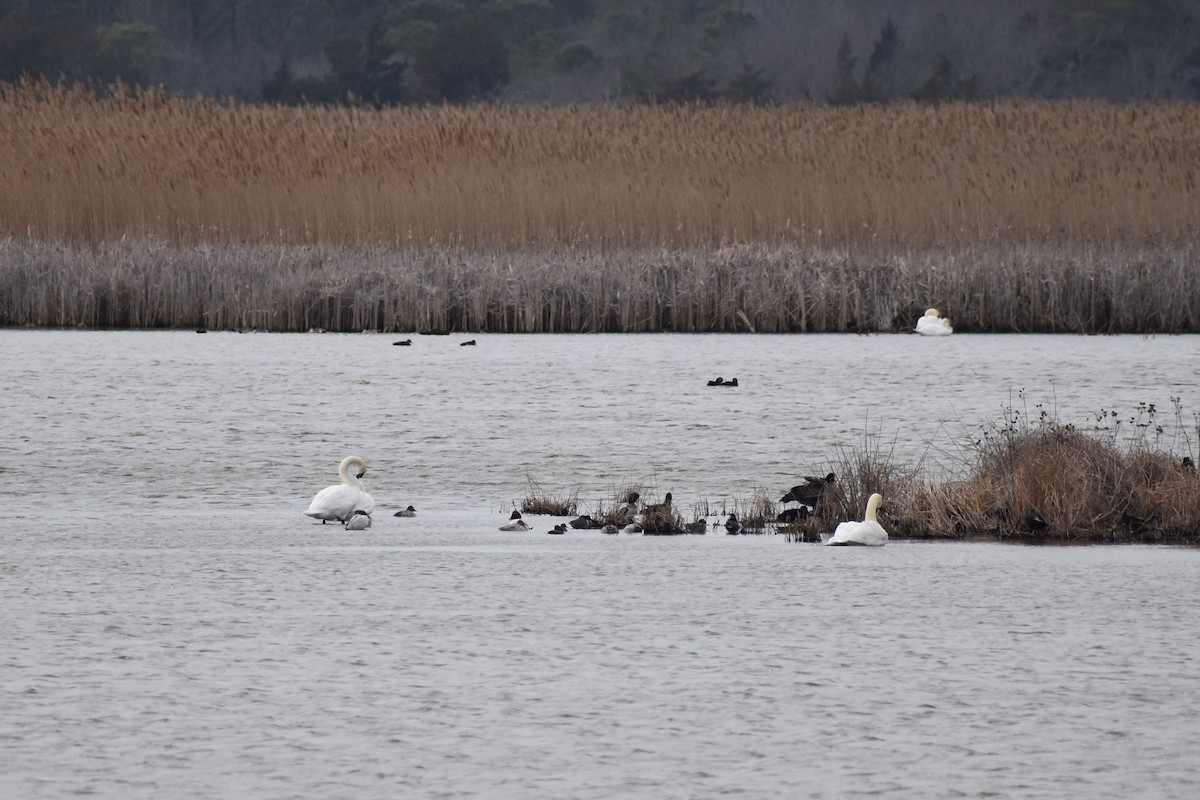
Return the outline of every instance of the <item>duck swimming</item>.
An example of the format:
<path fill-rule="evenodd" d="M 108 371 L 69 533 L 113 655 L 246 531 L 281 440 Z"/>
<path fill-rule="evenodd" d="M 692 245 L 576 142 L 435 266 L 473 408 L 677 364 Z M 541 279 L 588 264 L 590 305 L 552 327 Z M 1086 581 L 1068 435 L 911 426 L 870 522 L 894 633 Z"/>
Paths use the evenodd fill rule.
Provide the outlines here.
<path fill-rule="evenodd" d="M 526 531 L 531 530 L 531 526 L 523 520 L 519 511 L 514 510 L 510 516 L 509 521 L 498 528 L 502 531 Z"/>
<path fill-rule="evenodd" d="M 740 531 L 742 526 L 735 514 L 730 514 L 725 524 L 725 527 L 728 534 L 738 534 Z"/>
<path fill-rule="evenodd" d="M 343 459 L 338 467 L 342 483 L 329 486 L 317 493 L 304 513 L 313 518 L 321 520 L 323 524 L 327 521 L 347 522 L 357 509 L 362 511 L 369 517 L 374 508 L 374 501 L 364 489 L 361 479 L 365 474 L 367 466 L 361 457 L 351 455 Z"/>
<path fill-rule="evenodd" d="M 882 495 L 874 492 L 870 497 L 867 504 L 864 521 L 849 521 L 840 523 L 831 536 L 823 542 L 827 545 L 847 545 L 880 546 L 885 545 L 889 538 L 886 531 L 877 520 L 877 511 L 883 500 Z"/>
<path fill-rule="evenodd" d="M 371 517 L 361 510 L 356 510 L 350 518 L 344 523 L 344 527 L 348 530 L 364 530 L 370 527 L 372 523 Z"/>
<path fill-rule="evenodd" d="M 953 329 L 948 319 L 941 317 L 939 311 L 935 308 L 929 308 L 922 317 L 918 319 L 914 330 L 919 334 L 927 336 L 943 336 L 953 334 Z"/>
<path fill-rule="evenodd" d="M 548 534 L 555 535 L 561 535 L 567 533 L 567 525 L 561 523 L 556 525 L 551 529 L 547 531 Z"/>
<path fill-rule="evenodd" d="M 411 504 L 405 509 L 395 512 L 393 516 L 400 517 L 415 517 L 416 513 L 415 509 Z"/>

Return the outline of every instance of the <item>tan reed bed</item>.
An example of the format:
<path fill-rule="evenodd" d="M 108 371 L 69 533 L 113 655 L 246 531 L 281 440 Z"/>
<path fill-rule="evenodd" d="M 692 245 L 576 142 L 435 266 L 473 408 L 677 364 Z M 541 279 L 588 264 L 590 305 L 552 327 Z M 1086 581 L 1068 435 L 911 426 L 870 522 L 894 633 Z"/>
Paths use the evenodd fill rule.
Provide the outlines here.
<path fill-rule="evenodd" d="M 899 465 L 871 441 L 857 448 L 843 448 L 831 467 L 837 471 L 845 505 L 831 504 L 817 510 L 815 516 L 783 530 L 791 541 L 819 541 L 819 533 L 831 531 L 843 519 L 861 519 L 869 493 L 879 491 L 885 498 L 879 517 L 893 538 L 946 539 L 989 538 L 1012 542 L 1147 543 L 1200 544 L 1200 474 L 1175 454 L 1161 450 L 1144 434 L 1122 442 L 1113 429 L 1087 432 L 1045 417 L 1031 424 L 1011 415 L 1005 424 L 992 426 L 976 447 L 962 479 L 937 482 L 922 481 L 920 465 Z M 1190 452 L 1194 441 L 1189 436 L 1184 448 Z"/>
<path fill-rule="evenodd" d="M 38 84 L 0 87 L 0 235 L 92 244 L 151 237 L 177 245 L 330 244 L 348 247 L 458 245 L 474 250 L 638 247 L 707 248 L 736 243 L 835 247 L 878 243 L 909 246 L 1000 240 L 1158 240 L 1191 235 L 1200 229 L 1200 104 L 1121 106 L 1080 102 L 842 108 L 500 107 L 417 107 L 383 110 L 261 107 L 120 91 L 110 98 Z"/>
<path fill-rule="evenodd" d="M 615 248 L 602 252 L 580 248 L 484 253 L 456 247 L 401 248 L 274 245 L 208 245 L 180 248 L 149 239 L 80 247 L 11 239 L 0 242 L 0 326 L 254 329 L 279 331 L 332 330 L 539 332 L 757 331 L 767 332 L 907 331 L 928 305 L 938 306 L 961 332 L 1200 332 L 1200 247 L 1197 242 L 1158 245 L 1000 242 L 916 249 L 803 247 L 762 245 L 690 250 Z"/>

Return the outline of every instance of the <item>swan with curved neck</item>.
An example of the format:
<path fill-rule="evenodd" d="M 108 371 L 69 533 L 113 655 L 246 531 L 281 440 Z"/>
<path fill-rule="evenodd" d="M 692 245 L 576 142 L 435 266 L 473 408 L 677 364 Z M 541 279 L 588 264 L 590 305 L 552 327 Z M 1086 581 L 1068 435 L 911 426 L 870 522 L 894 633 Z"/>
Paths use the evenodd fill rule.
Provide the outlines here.
<path fill-rule="evenodd" d="M 338 467 L 341 483 L 329 486 L 317 493 L 304 514 L 324 522 L 334 520 L 345 523 L 353 516 L 356 510 L 360 510 L 369 517 L 374 508 L 374 501 L 364 488 L 361 480 L 367 469 L 365 461 L 360 457 L 351 455 L 343 459 Z"/>
<path fill-rule="evenodd" d="M 881 546 L 887 543 L 889 536 L 877 519 L 877 512 L 883 500 L 882 494 L 875 493 L 870 496 L 866 508 L 865 516 L 863 521 L 850 521 L 839 523 L 833 534 L 824 543 L 828 545 L 848 545 Z"/>
<path fill-rule="evenodd" d="M 918 319 L 914 330 L 919 334 L 929 336 L 944 336 L 953 333 L 953 329 L 948 319 L 942 317 L 937 308 L 929 308 L 922 317 Z"/>

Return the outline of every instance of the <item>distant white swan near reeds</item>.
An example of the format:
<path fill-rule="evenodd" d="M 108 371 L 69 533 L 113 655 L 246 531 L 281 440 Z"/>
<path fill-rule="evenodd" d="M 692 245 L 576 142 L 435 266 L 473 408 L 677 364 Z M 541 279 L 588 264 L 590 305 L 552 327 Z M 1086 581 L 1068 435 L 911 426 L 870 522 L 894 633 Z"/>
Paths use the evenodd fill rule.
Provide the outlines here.
<path fill-rule="evenodd" d="M 325 488 L 315 495 L 309 507 L 304 513 L 323 522 L 334 520 L 341 522 L 349 520 L 356 510 L 362 510 L 368 517 L 374 508 L 374 502 L 370 495 L 366 493 L 361 480 L 367 469 L 365 461 L 357 456 L 346 456 L 339 465 L 339 474 L 342 482 Z"/>
<path fill-rule="evenodd" d="M 372 523 L 371 518 L 367 513 L 361 510 L 356 510 L 348 520 L 344 523 L 344 527 L 348 530 L 364 530 L 370 527 Z"/>
<path fill-rule="evenodd" d="M 919 334 L 927 336 L 943 336 L 953 334 L 953 329 L 948 319 L 942 317 L 936 308 L 929 308 L 922 317 L 918 319 L 914 330 Z"/>
<path fill-rule="evenodd" d="M 870 496 L 866 508 L 865 518 L 862 522 L 854 521 L 848 521 L 839 524 L 831 537 L 823 542 L 827 545 L 852 545 L 881 546 L 887 543 L 889 537 L 886 531 L 877 520 L 877 511 L 883 500 L 882 495 L 875 493 Z"/>
<path fill-rule="evenodd" d="M 509 521 L 505 525 L 500 526 L 499 530 L 504 531 L 526 531 L 531 530 L 531 526 L 526 523 L 521 517 L 521 512 L 514 510 L 510 516 Z"/>

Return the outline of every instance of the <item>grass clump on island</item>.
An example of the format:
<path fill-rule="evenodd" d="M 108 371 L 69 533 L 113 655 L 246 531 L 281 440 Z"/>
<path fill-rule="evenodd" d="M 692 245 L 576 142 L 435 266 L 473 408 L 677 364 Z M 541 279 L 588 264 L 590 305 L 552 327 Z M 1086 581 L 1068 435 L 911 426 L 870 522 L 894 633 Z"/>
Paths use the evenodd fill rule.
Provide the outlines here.
<path fill-rule="evenodd" d="M 885 498 L 879 518 L 893 538 L 954 539 L 985 537 L 1018 542 L 1165 543 L 1200 544 L 1200 474 L 1195 470 L 1191 436 L 1185 436 L 1186 458 L 1155 448 L 1155 406 L 1143 404 L 1126 419 L 1113 410 L 1100 412 L 1091 431 L 1058 421 L 1043 410 L 1033 422 L 1011 409 L 1002 424 L 985 427 L 971 449 L 973 458 L 964 465 L 966 476 L 959 480 L 932 482 L 920 480 L 918 468 L 900 466 L 870 444 L 858 451 L 844 450 L 837 468 L 844 502 L 817 509 L 813 516 L 784 529 L 793 541 L 816 541 L 844 518 L 860 519 L 868 494 L 879 490 Z M 1126 425 L 1134 426 L 1135 434 L 1126 441 L 1120 437 Z M 1173 399 L 1179 417 L 1179 398 Z"/>
<path fill-rule="evenodd" d="M 567 516 L 575 514 L 579 504 L 577 488 L 563 491 L 558 494 L 550 494 L 531 478 L 527 478 L 527 494 L 517 505 L 522 514 L 542 515 Z"/>

